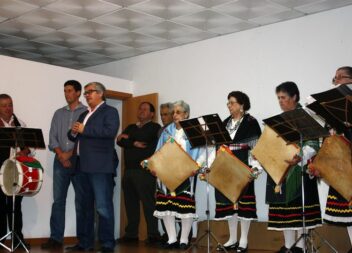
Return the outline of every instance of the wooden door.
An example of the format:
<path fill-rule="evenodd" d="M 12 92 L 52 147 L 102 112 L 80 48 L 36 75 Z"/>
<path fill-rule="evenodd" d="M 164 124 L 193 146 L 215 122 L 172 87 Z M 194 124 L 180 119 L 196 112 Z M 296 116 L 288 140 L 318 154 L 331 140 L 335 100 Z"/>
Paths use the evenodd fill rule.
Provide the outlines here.
<path fill-rule="evenodd" d="M 130 124 L 137 123 L 137 112 L 140 102 L 149 102 L 153 104 L 155 108 L 155 115 L 153 120 L 157 122 L 159 105 L 158 104 L 158 93 L 154 93 L 150 94 L 140 96 L 133 97 L 123 100 L 122 111 L 122 128 L 124 129 Z M 120 215 L 121 213 L 120 220 L 120 237 L 123 237 L 125 233 L 125 227 L 127 223 L 127 218 L 125 210 L 123 191 L 121 191 L 121 202 Z M 139 236 L 139 240 L 143 240 L 147 238 L 147 231 L 146 222 L 144 218 L 142 204 L 141 205 L 140 215 Z M 124 173 L 124 164 L 122 161 L 121 172 L 122 177 Z"/>

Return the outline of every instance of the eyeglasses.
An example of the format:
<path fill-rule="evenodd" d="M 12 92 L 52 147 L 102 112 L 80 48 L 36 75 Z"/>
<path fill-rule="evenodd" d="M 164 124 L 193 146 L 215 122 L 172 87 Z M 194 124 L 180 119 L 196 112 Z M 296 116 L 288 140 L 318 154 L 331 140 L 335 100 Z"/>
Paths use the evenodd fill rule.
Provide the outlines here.
<path fill-rule="evenodd" d="M 333 77 L 332 82 L 334 85 L 337 80 L 346 79 L 351 79 L 352 77 L 351 76 L 347 76 L 341 75 L 342 76 L 337 76 Z"/>
<path fill-rule="evenodd" d="M 236 101 L 228 101 L 227 104 L 227 106 L 236 104 L 240 104 Z"/>
<path fill-rule="evenodd" d="M 96 89 L 92 90 L 86 90 L 83 94 L 84 96 L 92 94 L 93 92 L 97 92 L 99 90 L 94 90 Z"/>
<path fill-rule="evenodd" d="M 178 115 L 185 113 L 185 111 L 183 111 L 177 110 L 173 112 L 174 116 L 175 114 Z"/>

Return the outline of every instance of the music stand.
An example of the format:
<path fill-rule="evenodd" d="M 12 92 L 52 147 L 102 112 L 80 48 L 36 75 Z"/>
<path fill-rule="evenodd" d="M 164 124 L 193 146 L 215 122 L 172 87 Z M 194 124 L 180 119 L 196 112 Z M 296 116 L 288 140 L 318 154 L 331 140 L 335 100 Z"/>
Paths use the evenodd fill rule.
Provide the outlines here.
<path fill-rule="evenodd" d="M 218 114 L 209 114 L 196 118 L 180 121 L 180 124 L 184 131 L 190 143 L 192 148 L 205 146 L 205 152 L 206 162 L 204 171 L 206 175 L 207 202 L 206 208 L 207 228 L 204 234 L 198 238 L 196 242 L 192 245 L 194 246 L 206 236 L 207 236 L 207 252 L 210 253 L 210 237 L 212 237 L 217 243 L 221 245 L 214 234 L 210 231 L 210 222 L 209 199 L 209 189 L 208 170 L 209 166 L 208 161 L 208 145 L 220 145 L 230 143 L 232 142 L 231 138 L 229 134 L 221 120 Z"/>
<path fill-rule="evenodd" d="M 303 159 L 304 161 L 303 152 L 303 141 L 308 140 L 315 139 L 326 136 L 329 136 L 329 132 L 325 129 L 317 122 L 304 110 L 304 109 L 300 108 L 295 110 L 284 112 L 282 114 L 274 116 L 264 120 L 263 121 L 268 125 L 280 136 L 289 143 L 299 143 L 301 148 L 300 154 L 301 158 L 301 178 L 302 182 L 301 186 L 302 198 L 302 217 L 303 233 L 292 246 L 291 248 L 295 246 L 303 238 L 303 252 L 306 252 L 306 248 L 309 242 L 311 245 L 313 251 L 314 247 L 311 239 L 309 237 L 310 235 L 306 232 L 305 219 L 305 201 L 304 178 L 304 168 Z M 331 245 L 328 242 L 327 244 L 333 249 Z"/>
<path fill-rule="evenodd" d="M 24 147 L 31 148 L 41 148 L 45 149 L 45 145 L 41 129 L 28 128 L 14 127 L 8 128 L 0 128 L 0 147 L 10 148 L 14 148 L 16 150 L 19 148 L 23 149 Z M 17 182 L 13 182 L 12 201 L 12 219 L 11 230 L 4 236 L 0 240 L 0 241 L 4 240 L 11 235 L 11 248 L 0 242 L 0 246 L 13 253 L 21 244 L 27 253 L 29 252 L 29 250 L 21 239 L 16 233 L 14 229 L 14 224 L 15 216 L 14 218 L 15 208 L 15 193 L 18 186 Z M 14 245 L 15 236 L 17 239 L 19 244 Z M 13 170 L 14 176 L 13 178 L 15 179 L 15 170 Z M 16 164 L 18 162 L 14 159 Z"/>
<path fill-rule="evenodd" d="M 344 132 L 346 128 L 346 125 L 342 123 L 342 122 L 332 115 L 331 116 L 330 112 L 325 109 L 318 101 L 314 101 L 314 102 L 306 106 L 308 108 L 318 115 L 320 117 L 324 119 L 327 124 L 335 129 L 339 132 Z"/>
<path fill-rule="evenodd" d="M 330 124 L 338 130 L 341 130 L 341 123 L 345 126 L 348 124 L 352 125 L 352 90 L 346 85 L 342 85 L 336 88 L 328 90 L 324 92 L 313 94 L 311 95 L 316 101 L 320 106 L 314 104 L 310 108 L 309 104 L 308 107 L 314 111 L 323 118 Z M 321 107 L 325 109 L 323 111 Z"/>

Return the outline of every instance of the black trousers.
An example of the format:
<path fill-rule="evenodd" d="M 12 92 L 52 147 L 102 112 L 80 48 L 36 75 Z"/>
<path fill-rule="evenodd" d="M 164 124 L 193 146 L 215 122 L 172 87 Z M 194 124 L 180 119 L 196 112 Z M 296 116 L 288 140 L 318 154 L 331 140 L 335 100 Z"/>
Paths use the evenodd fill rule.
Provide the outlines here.
<path fill-rule="evenodd" d="M 125 207 L 128 221 L 127 225 L 125 229 L 125 237 L 136 238 L 138 237 L 138 231 L 140 220 L 140 202 L 142 203 L 144 215 L 147 225 L 147 229 L 148 237 L 154 237 L 159 236 L 158 225 L 157 218 L 153 216 L 155 208 L 156 178 L 149 173 L 148 171 L 140 169 L 126 169 L 124 176 L 122 180 L 122 186 L 124 194 Z"/>
<path fill-rule="evenodd" d="M 12 196 L 6 196 L 0 189 L 0 238 L 1 238 L 7 234 L 7 232 L 12 230 L 12 211 L 13 207 L 12 205 L 13 201 Z M 23 225 L 22 218 L 21 204 L 23 197 L 21 196 L 17 196 L 15 197 L 14 222 L 14 230 L 21 240 L 23 239 L 22 229 Z"/>

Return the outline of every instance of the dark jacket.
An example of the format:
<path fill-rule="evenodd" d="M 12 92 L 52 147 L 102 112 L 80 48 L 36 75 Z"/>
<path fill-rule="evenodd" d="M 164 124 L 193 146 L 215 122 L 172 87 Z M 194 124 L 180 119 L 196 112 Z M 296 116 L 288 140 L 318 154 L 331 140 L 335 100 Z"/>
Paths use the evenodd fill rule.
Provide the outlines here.
<path fill-rule="evenodd" d="M 84 129 L 83 133 L 73 137 L 70 130 L 68 135 L 71 140 L 75 142 L 73 161 L 73 166 L 83 172 L 92 173 L 111 173 L 116 174 L 116 170 L 118 163 L 118 159 L 115 148 L 115 140 L 119 126 L 119 115 L 116 109 L 104 103 L 93 113 L 86 123 Z M 85 117 L 89 112 L 86 111 L 79 116 L 78 122 L 83 122 Z M 79 167 L 76 163 L 77 153 L 77 145 L 79 141 Z"/>

